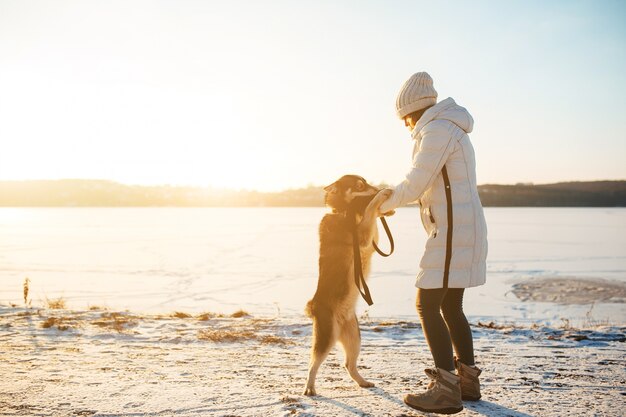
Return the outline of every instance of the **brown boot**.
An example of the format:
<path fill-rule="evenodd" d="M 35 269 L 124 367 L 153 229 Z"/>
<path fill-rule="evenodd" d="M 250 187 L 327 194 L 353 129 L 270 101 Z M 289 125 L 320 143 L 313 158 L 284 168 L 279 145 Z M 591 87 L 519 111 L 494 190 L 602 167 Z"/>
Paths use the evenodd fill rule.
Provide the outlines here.
<path fill-rule="evenodd" d="M 461 395 L 460 378 L 452 373 L 442 369 L 439 368 L 435 369 L 426 369 L 425 372 L 432 380 L 425 392 L 417 395 L 407 394 L 404 398 L 404 402 L 409 406 L 420 411 L 443 414 L 454 414 L 463 410 Z"/>
<path fill-rule="evenodd" d="M 462 397 L 463 400 L 472 401 L 476 401 L 481 398 L 479 378 L 478 378 L 482 371 L 475 367 L 469 366 L 461 362 L 455 357 L 455 367 L 460 378 L 460 382 Z"/>

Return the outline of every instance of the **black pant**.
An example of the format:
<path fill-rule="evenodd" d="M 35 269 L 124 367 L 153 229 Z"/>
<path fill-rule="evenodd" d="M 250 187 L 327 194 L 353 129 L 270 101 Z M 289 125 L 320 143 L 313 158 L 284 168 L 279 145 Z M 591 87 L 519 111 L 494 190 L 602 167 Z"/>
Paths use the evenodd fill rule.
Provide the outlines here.
<path fill-rule="evenodd" d="M 474 365 L 473 341 L 471 330 L 462 308 L 464 289 L 460 288 L 423 289 L 419 288 L 417 294 L 416 306 L 421 321 L 424 334 L 434 359 L 436 367 L 450 371 L 454 371 L 452 345 L 459 360 L 463 363 L 469 365 Z"/>

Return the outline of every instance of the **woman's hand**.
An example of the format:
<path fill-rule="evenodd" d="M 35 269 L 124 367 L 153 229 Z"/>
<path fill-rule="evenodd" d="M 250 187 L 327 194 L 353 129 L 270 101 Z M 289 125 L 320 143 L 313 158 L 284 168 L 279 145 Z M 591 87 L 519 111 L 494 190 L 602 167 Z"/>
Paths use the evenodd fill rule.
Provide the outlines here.
<path fill-rule="evenodd" d="M 393 193 L 393 190 L 389 189 L 384 189 L 378 192 L 378 194 L 382 196 L 383 200 L 384 201 L 388 199 Z M 385 217 L 391 216 L 395 214 L 395 210 L 391 210 L 384 213 L 381 213 L 379 210 L 377 214 L 379 216 L 377 217 L 387 216 Z"/>

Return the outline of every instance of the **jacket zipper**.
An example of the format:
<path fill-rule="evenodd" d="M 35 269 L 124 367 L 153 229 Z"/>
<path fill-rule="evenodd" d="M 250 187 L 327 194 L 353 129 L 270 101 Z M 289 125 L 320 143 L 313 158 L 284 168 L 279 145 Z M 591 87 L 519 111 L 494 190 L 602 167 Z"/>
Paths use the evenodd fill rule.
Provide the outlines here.
<path fill-rule="evenodd" d="M 443 288 L 448 288 L 449 275 L 452 252 L 453 221 L 453 213 L 452 202 L 451 187 L 446 166 L 444 165 L 442 169 L 442 173 L 444 182 L 447 205 L 447 228 L 446 249 L 446 253 L 444 267 Z"/>

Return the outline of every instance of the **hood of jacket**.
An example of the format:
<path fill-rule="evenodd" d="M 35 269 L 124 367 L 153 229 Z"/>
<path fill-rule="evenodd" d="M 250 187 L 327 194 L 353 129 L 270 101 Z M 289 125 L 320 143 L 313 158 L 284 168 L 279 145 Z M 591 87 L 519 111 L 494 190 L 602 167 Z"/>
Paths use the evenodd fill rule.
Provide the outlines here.
<path fill-rule="evenodd" d="M 425 112 L 419 120 L 412 132 L 412 137 L 415 138 L 425 125 L 434 120 L 447 120 L 454 124 L 467 133 L 470 133 L 473 129 L 474 120 L 468 111 L 464 107 L 460 106 L 451 98 L 448 98 L 436 104 Z"/>

